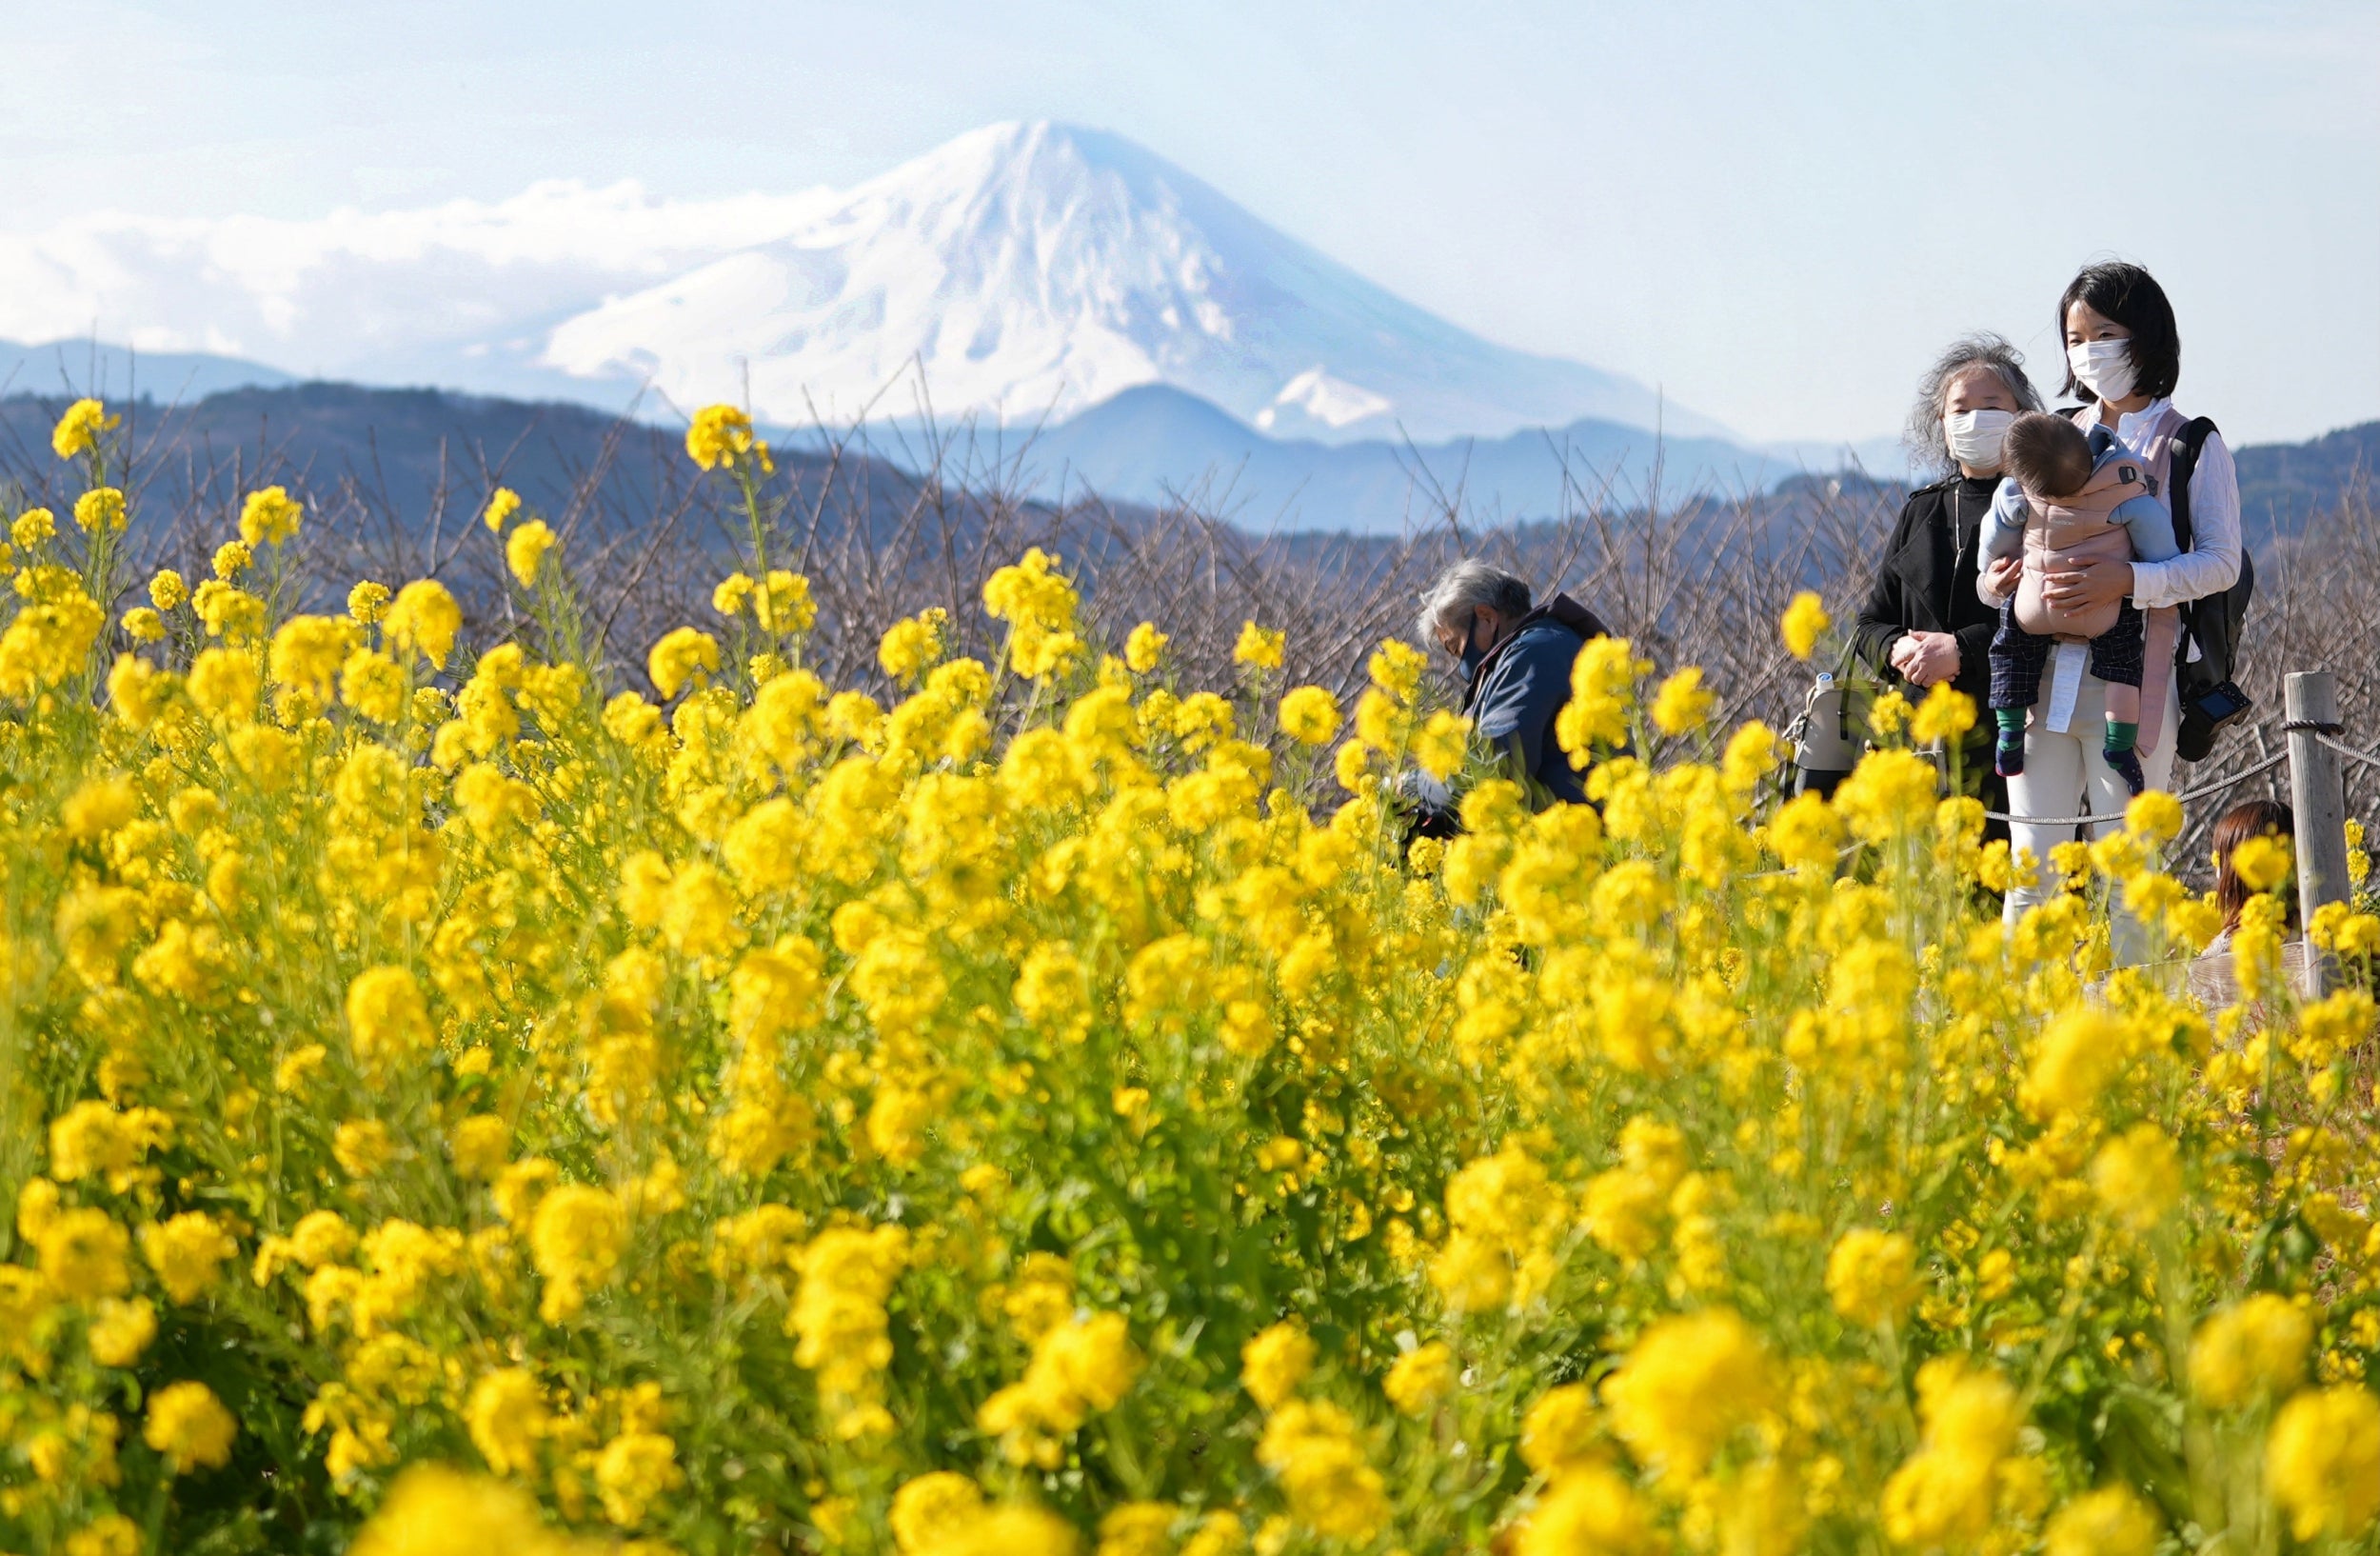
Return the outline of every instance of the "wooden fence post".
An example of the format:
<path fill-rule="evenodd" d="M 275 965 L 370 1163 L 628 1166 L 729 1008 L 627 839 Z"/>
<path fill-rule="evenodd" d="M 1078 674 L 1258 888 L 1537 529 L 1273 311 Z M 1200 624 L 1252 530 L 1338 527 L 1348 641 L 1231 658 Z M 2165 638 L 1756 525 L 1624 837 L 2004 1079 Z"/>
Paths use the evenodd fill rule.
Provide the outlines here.
<path fill-rule="evenodd" d="M 2350 893 L 2343 771 L 2337 755 L 2321 744 L 2320 735 L 2340 733 L 2335 680 L 2329 669 L 2288 673 L 2285 685 L 2285 715 L 2295 833 L 2294 855 L 2302 925 L 2310 926 L 2317 909 L 2327 904 L 2347 899 Z M 2328 979 L 2322 959 L 2310 953 L 2308 965 L 2311 996 L 2319 997 Z"/>

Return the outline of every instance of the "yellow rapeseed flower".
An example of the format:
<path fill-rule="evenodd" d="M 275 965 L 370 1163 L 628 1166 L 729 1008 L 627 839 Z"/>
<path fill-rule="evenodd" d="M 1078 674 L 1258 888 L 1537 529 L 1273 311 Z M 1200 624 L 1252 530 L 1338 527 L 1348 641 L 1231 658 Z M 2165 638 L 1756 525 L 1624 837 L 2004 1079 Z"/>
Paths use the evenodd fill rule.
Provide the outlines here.
<path fill-rule="evenodd" d="M 120 426 L 121 417 L 107 413 L 103 402 L 92 398 L 81 398 L 71 403 L 53 427 L 52 449 L 58 458 L 69 459 L 96 450 L 100 435 Z"/>
<path fill-rule="evenodd" d="M 505 526 L 522 507 L 522 499 L 511 489 L 500 486 L 492 491 L 483 510 L 482 521 L 491 533 L 501 534 Z"/>
<path fill-rule="evenodd" d="M 1263 628 L 1250 620 L 1243 623 L 1234 648 L 1233 656 L 1236 663 L 1261 669 L 1279 669 L 1282 664 L 1285 643 L 1285 631 Z"/>
<path fill-rule="evenodd" d="M 2179 833 L 2185 819 L 2182 807 L 2171 793 L 2161 790 L 2149 790 L 2134 798 L 2128 805 L 2125 817 L 2127 829 L 2146 839 L 2158 843 L 2170 842 Z"/>
<path fill-rule="evenodd" d="M 1689 733 L 1703 728 L 1717 707 L 1717 696 L 1702 685 L 1702 672 L 1698 667 L 1687 667 L 1667 677 L 1657 689 L 1649 710 L 1653 723 L 1662 733 L 1674 736 Z"/>
<path fill-rule="evenodd" d="M 2313 1331 L 2311 1318 L 2298 1305 L 2272 1293 L 2255 1293 L 2211 1315 L 2199 1327 L 2191 1344 L 2188 1373 L 2192 1393 L 2209 1408 L 2231 1409 L 2254 1400 L 2282 1397 L 2301 1382 Z"/>
<path fill-rule="evenodd" d="M 739 409 L 722 403 L 700 409 L 690 423 L 685 439 L 686 453 L 697 466 L 705 470 L 736 465 L 749 458 L 764 473 L 774 469 L 767 443 L 755 436 L 750 416 Z"/>
<path fill-rule="evenodd" d="M 2266 1476 L 2274 1499 L 2290 1518 L 2292 1532 L 2299 1541 L 2361 1538 L 2380 1516 L 2380 1400 L 2360 1385 L 2345 1384 L 2296 1395 L 2276 1415 L 2266 1449 Z"/>
<path fill-rule="evenodd" d="M 1309 747 L 1326 746 L 1336 735 L 1343 719 L 1337 698 L 1325 688 L 1314 686 L 1296 688 L 1282 697 L 1279 707 L 1279 725 L 1282 731 L 1299 744 Z"/>
<path fill-rule="evenodd" d="M 1301 1323 L 1286 1319 L 1267 1327 L 1241 1347 L 1241 1384 L 1261 1407 L 1270 1410 L 1281 1405 L 1310 1373 L 1316 1354 L 1315 1345 Z"/>
<path fill-rule="evenodd" d="M 145 1299 L 122 1300 L 108 1298 L 100 1299 L 86 1338 L 91 1357 L 105 1366 L 130 1367 L 154 1339 L 158 1327 L 154 1307 Z"/>
<path fill-rule="evenodd" d="M 708 676 L 718 672 L 720 662 L 718 644 L 711 636 L 689 627 L 680 627 L 669 631 L 655 643 L 648 656 L 647 669 L 655 688 L 665 702 L 685 689 L 704 684 Z"/>
<path fill-rule="evenodd" d="M 559 541 L 554 532 L 543 520 L 531 520 L 517 527 L 506 540 L 505 550 L 508 569 L 524 588 L 534 587 L 543 559 Z"/>
<path fill-rule="evenodd" d="M 73 510 L 74 520 L 78 528 L 88 533 L 116 533 L 127 528 L 128 514 L 125 495 L 119 489 L 99 487 L 87 490 L 77 498 Z"/>
<path fill-rule="evenodd" d="M 1811 658 L 1822 634 L 1833 625 L 1819 594 L 1806 590 L 1795 593 L 1780 619 L 1780 631 L 1788 650 L 1795 658 L 1805 661 Z"/>
<path fill-rule="evenodd" d="M 457 1556 L 463 1552 L 503 1552 L 506 1556 L 589 1556 L 602 1546 L 559 1533 L 541 1517 L 536 1500 L 524 1490 L 488 1477 L 469 1475 L 441 1465 L 423 1462 L 400 1473 L 385 1500 L 349 1546 L 350 1556 Z"/>
<path fill-rule="evenodd" d="M 1856 1324 L 1874 1325 L 1898 1319 L 1915 1300 L 1921 1289 L 1916 1273 L 1916 1247 L 1905 1234 L 1855 1227 L 1837 1240 L 1827 1260 L 1825 1286 L 1836 1312 Z"/>
<path fill-rule="evenodd" d="M 1169 637 L 1151 622 L 1143 621 L 1134 627 L 1126 638 L 1124 656 L 1128 668 L 1136 674 L 1148 674 L 1157 668 L 1170 641 Z"/>
<path fill-rule="evenodd" d="M 187 1474 L 199 1467 L 219 1467 L 228 1463 L 238 1427 L 237 1421 L 205 1384 L 188 1380 L 168 1385 L 151 1395 L 142 1437 L 146 1444 L 165 1457 L 175 1474 Z"/>
<path fill-rule="evenodd" d="M 2045 1556 L 2150 1556 L 2156 1546 L 2163 1527 L 2157 1516 L 2138 1495 L 2123 1485 L 2112 1485 L 2075 1498 L 2058 1510 L 2047 1527 L 2044 1543 Z"/>
<path fill-rule="evenodd" d="M 1722 1307 L 1661 1320 L 1646 1328 L 1604 1386 L 1615 1433 L 1663 1477 L 1676 1475 L 1683 1484 L 1700 1475 L 1727 1440 L 1768 1409 L 1775 1384 L 1764 1345 L 1738 1314 Z"/>
<path fill-rule="evenodd" d="M 541 1388 L 532 1373 L 521 1367 L 505 1367 L 486 1373 L 473 1384 L 464 1414 L 467 1431 L 491 1471 L 502 1477 L 533 1474 L 538 1465 L 539 1444 L 547 1433 L 551 1419 Z"/>
<path fill-rule="evenodd" d="M 1457 1385 L 1458 1369 L 1452 1351 L 1444 1342 L 1434 1341 L 1399 1355 L 1383 1381 L 1383 1389 L 1392 1403 L 1403 1413 L 1417 1416 L 1424 1414 L 1438 1401 L 1450 1395 Z"/>
<path fill-rule="evenodd" d="M 443 668 L 462 626 L 462 611 L 450 592 L 435 580 L 415 580 L 399 589 L 382 620 L 389 641 L 398 648 L 417 649 L 436 668 Z"/>
<path fill-rule="evenodd" d="M 1934 684 L 1910 719 L 1910 732 L 1912 740 L 1922 746 L 1943 743 L 1954 746 L 1976 722 L 1977 712 L 1973 700 L 1945 681 Z"/>
<path fill-rule="evenodd" d="M 188 1304 L 197 1301 L 214 1286 L 224 1264 L 237 1253 L 237 1245 L 208 1214 L 190 1210 L 142 1228 L 140 1241 L 144 1255 L 175 1304 Z"/>
<path fill-rule="evenodd" d="M 104 1211 L 95 1207 L 80 1207 L 58 1212 L 45 1227 L 38 1240 L 37 1254 L 42 1277 L 53 1291 L 70 1300 L 87 1301 L 120 1295 L 129 1287 L 129 1234 Z"/>
<path fill-rule="evenodd" d="M 1642 1498 L 1620 1476 L 1605 1466 L 1589 1464 L 1562 1475 L 1523 1524 L 1516 1547 L 1520 1556 L 1575 1556 L 1585 1551 L 1621 1556 L 1654 1548 L 1652 1516 Z"/>
<path fill-rule="evenodd" d="M 2142 1122 L 2101 1147 L 2091 1165 L 2091 1183 L 2103 1207 L 2123 1225 L 2143 1232 L 2160 1221 L 2183 1197 L 2181 1156 L 2170 1136 L 2154 1124 Z"/>
<path fill-rule="evenodd" d="M 2252 890 L 2261 892 L 2272 890 L 2288 879 L 2292 868 L 2291 848 L 2289 840 L 2267 834 L 2249 838 L 2240 843 L 2231 855 L 2231 866 L 2238 878 Z"/>
<path fill-rule="evenodd" d="M 297 536 L 303 521 L 303 507 L 277 484 L 250 493 L 245 500 L 238 524 L 241 541 L 250 549 L 261 545 L 283 546 Z"/>

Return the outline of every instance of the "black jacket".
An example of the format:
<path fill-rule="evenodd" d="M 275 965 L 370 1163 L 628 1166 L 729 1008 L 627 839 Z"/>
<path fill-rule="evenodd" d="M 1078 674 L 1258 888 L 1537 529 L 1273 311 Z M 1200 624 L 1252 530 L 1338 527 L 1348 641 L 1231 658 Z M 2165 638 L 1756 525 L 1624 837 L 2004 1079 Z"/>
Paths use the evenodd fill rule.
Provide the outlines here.
<path fill-rule="evenodd" d="M 1859 612 L 1854 642 L 1857 655 L 1889 684 L 1901 681 L 1888 660 L 1893 645 L 1910 629 L 1954 633 L 1960 648 L 1960 669 L 1954 685 L 1984 708 L 1989 692 L 1988 648 L 1998 623 L 1997 610 L 1977 599 L 1978 534 L 1999 479 L 1954 477 L 1912 491 L 1892 533 L 1868 599 Z"/>

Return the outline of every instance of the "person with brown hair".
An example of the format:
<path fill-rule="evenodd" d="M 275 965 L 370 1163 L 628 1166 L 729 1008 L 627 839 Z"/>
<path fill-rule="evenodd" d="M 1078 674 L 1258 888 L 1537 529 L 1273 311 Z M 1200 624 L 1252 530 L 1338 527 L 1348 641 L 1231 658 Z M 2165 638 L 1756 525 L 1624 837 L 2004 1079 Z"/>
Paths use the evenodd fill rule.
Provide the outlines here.
<path fill-rule="evenodd" d="M 2242 845 L 2256 837 L 2272 837 L 2288 843 L 2294 835 L 2293 812 L 2288 805 L 2270 799 L 2251 799 L 2238 803 L 2217 819 L 2211 833 L 2211 849 L 2216 871 L 2215 900 L 2224 916 L 2223 928 L 2186 969 L 2191 992 L 2210 1010 L 2234 1004 L 2240 994 L 2233 941 L 2247 904 L 2257 891 L 2235 868 L 2235 855 Z M 2281 976 L 2301 993 L 2306 989 L 2310 965 L 2308 945 L 2298 933 L 2295 895 L 2284 888 L 2285 925 L 2291 934 L 2281 945 L 2279 962 Z"/>
<path fill-rule="evenodd" d="M 2271 799 L 2253 799 L 2241 802 L 2220 816 L 2211 831 L 2211 848 L 2216 870 L 2215 902 L 2224 916 L 2223 929 L 2210 948 L 2226 944 L 2231 933 L 2236 929 L 2246 904 L 2256 892 L 2240 877 L 2234 867 L 2234 854 L 2241 844 L 2256 836 L 2273 836 L 2289 842 L 2294 835 L 2294 815 L 2290 806 Z M 2289 923 L 2295 925 L 2295 903 L 2290 901 Z"/>

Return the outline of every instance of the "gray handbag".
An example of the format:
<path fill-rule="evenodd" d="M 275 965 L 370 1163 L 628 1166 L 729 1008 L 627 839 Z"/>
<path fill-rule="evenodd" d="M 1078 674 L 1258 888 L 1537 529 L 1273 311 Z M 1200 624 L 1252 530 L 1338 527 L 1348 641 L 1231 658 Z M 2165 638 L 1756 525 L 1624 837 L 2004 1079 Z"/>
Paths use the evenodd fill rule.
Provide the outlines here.
<path fill-rule="evenodd" d="M 1854 676 L 1848 653 L 1835 670 L 1818 672 L 1803 708 L 1785 731 L 1793 746 L 1794 771 L 1790 788 L 1794 795 L 1810 790 L 1830 798 L 1837 785 L 1853 770 L 1869 747 L 1869 711 L 1875 693 L 1873 686 Z"/>

